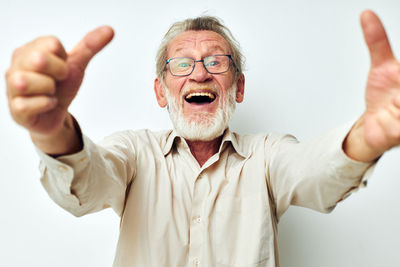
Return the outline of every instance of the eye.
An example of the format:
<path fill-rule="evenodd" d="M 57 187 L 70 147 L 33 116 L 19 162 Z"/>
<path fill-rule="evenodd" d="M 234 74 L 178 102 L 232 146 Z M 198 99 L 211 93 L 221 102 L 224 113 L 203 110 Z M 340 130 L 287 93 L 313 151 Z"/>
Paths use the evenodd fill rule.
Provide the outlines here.
<path fill-rule="evenodd" d="M 186 62 L 182 62 L 178 64 L 177 67 L 181 68 L 185 68 L 190 66 L 190 64 Z"/>
<path fill-rule="evenodd" d="M 207 66 L 211 66 L 212 67 L 216 66 L 220 64 L 219 61 L 211 61 L 207 63 Z"/>

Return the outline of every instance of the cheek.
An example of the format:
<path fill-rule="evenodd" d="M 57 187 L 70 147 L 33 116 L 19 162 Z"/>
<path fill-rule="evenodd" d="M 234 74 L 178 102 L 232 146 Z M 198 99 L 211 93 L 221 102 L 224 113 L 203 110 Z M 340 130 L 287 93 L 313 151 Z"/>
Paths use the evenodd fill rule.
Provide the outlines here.
<path fill-rule="evenodd" d="M 175 96 L 180 94 L 181 91 L 185 82 L 185 79 L 166 79 L 165 83 L 167 87 L 170 91 L 170 94 Z"/>
<path fill-rule="evenodd" d="M 218 81 L 222 87 L 223 86 L 224 88 L 228 88 L 232 87 L 233 83 L 235 82 L 234 79 L 234 74 L 231 72 L 227 73 L 224 73 L 226 74 L 217 78 L 219 78 Z"/>
<path fill-rule="evenodd" d="M 220 81 L 220 85 L 222 90 L 221 94 L 224 99 L 228 97 L 231 89 L 234 84 L 234 83 L 233 79 L 226 79 L 222 81 Z"/>

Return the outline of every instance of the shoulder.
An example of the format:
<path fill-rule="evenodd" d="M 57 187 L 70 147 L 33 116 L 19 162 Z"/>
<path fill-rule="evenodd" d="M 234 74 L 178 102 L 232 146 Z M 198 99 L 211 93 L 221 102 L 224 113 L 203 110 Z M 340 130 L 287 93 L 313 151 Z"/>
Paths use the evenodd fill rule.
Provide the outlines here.
<path fill-rule="evenodd" d="M 233 137 L 236 141 L 238 148 L 246 154 L 261 148 L 267 149 L 271 149 L 274 147 L 279 146 L 279 144 L 290 143 L 298 143 L 297 139 L 293 136 L 288 134 L 276 133 L 264 133 L 242 134 L 232 132 Z"/>
<path fill-rule="evenodd" d="M 141 129 L 139 130 L 125 130 L 116 132 L 106 137 L 99 142 L 101 145 L 116 144 L 124 144 L 131 145 L 135 147 L 139 146 L 153 145 L 153 146 L 157 144 L 161 146 L 161 145 L 166 143 L 166 141 L 171 134 L 173 130 L 166 130 L 154 131 L 147 129 Z"/>

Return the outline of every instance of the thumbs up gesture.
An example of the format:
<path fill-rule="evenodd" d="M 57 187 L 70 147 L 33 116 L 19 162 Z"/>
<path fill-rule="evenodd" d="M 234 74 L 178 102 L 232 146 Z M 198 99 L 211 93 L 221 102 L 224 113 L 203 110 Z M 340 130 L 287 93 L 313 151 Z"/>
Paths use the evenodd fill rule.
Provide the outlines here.
<path fill-rule="evenodd" d="M 380 20 L 376 14 L 369 10 L 363 12 L 361 16 L 361 24 L 365 40 L 369 50 L 371 63 L 366 88 L 365 98 L 366 102 L 366 110 L 350 132 L 344 144 L 344 150 L 352 158 L 364 161 L 370 161 L 375 159 L 391 148 L 400 145 L 400 64 L 394 56 L 387 36 L 384 28 Z"/>
<path fill-rule="evenodd" d="M 85 70 L 92 57 L 102 49 L 112 40 L 114 33 L 110 27 L 103 26 L 87 34 L 68 54 L 59 40 L 54 37 L 41 37 L 15 50 L 12 59 L 11 65 L 6 74 L 7 93 L 10 112 L 14 120 L 29 131 L 33 140 L 42 141 L 53 139 L 60 135 L 63 130 L 73 120 L 68 112 L 68 108 L 78 91 L 84 76 Z"/>

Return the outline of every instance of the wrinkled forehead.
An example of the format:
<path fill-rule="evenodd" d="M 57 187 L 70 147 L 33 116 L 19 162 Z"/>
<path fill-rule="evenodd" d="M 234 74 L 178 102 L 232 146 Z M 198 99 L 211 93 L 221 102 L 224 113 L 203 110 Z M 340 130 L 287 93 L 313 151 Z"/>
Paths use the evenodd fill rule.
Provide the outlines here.
<path fill-rule="evenodd" d="M 204 54 L 231 54 L 231 50 L 229 45 L 227 41 L 220 35 L 213 31 L 201 30 L 199 31 L 186 31 L 178 35 L 172 39 L 168 46 L 167 51 L 167 57 L 184 56 L 185 53 L 196 52 Z"/>

